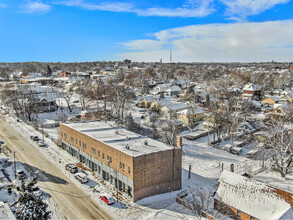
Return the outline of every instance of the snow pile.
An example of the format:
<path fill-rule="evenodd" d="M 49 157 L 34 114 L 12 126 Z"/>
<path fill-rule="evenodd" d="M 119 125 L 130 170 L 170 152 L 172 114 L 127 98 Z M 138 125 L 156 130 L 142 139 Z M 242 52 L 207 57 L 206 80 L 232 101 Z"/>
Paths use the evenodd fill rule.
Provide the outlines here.
<path fill-rule="evenodd" d="M 293 216 L 291 207 L 273 188 L 268 186 L 263 183 L 255 181 L 231 172 L 224 170 L 222 174 L 219 179 L 220 184 L 216 194 L 214 198 L 228 205 L 244 212 L 250 215 L 259 219 L 280 219 L 284 214 Z"/>

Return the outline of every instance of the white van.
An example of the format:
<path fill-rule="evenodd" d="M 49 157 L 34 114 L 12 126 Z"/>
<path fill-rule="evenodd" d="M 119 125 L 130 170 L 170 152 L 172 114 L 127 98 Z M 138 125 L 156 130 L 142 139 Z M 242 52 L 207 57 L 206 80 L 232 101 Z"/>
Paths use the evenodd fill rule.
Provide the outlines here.
<path fill-rule="evenodd" d="M 87 183 L 88 181 L 88 179 L 86 175 L 82 173 L 78 173 L 75 175 L 75 179 L 76 179 L 82 183 Z"/>

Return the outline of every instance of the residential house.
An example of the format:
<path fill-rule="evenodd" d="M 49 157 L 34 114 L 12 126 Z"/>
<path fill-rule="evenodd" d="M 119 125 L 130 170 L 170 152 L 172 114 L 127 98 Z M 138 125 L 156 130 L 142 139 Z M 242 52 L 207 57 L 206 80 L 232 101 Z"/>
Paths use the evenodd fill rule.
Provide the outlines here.
<path fill-rule="evenodd" d="M 165 96 L 169 97 L 173 96 L 177 96 L 177 98 L 180 94 L 181 90 L 179 86 L 174 86 L 174 85 L 169 88 L 165 90 Z"/>
<path fill-rule="evenodd" d="M 56 96 L 52 94 L 48 93 L 50 94 L 39 94 L 38 97 L 39 102 L 35 103 L 36 108 L 39 109 L 40 112 L 53 112 L 57 110 L 58 109 L 58 105 L 56 103 Z"/>
<path fill-rule="evenodd" d="M 158 111 L 164 106 L 168 104 L 171 104 L 172 102 L 173 101 L 169 98 L 159 98 L 161 97 L 157 98 L 153 99 L 153 100 L 150 105 L 150 109 L 154 111 Z"/>
<path fill-rule="evenodd" d="M 139 102 L 138 105 L 139 107 L 148 108 L 150 107 L 151 103 L 154 99 L 159 98 L 159 96 L 157 95 L 151 95 L 147 96 L 143 96 L 140 100 L 140 104 Z"/>
<path fill-rule="evenodd" d="M 169 104 L 168 104 L 161 108 L 161 113 L 163 117 L 169 120 L 173 120 L 177 119 L 177 112 L 181 111 L 188 108 L 188 105 L 184 103 L 171 103 Z"/>
<path fill-rule="evenodd" d="M 261 95 L 260 92 L 260 86 L 257 84 L 249 83 L 244 86 L 242 90 L 243 92 L 242 96 L 246 98 L 253 99 L 253 98 Z"/>
<path fill-rule="evenodd" d="M 290 94 L 284 95 L 281 99 L 284 101 L 292 103 L 293 101 L 293 95 L 291 92 Z"/>
<path fill-rule="evenodd" d="M 198 107 L 199 108 L 191 108 L 185 109 L 181 111 L 177 112 L 177 118 L 182 121 L 184 125 L 189 126 L 192 122 L 192 124 L 197 122 L 203 119 L 205 114 L 205 112 L 202 108 Z"/>
<path fill-rule="evenodd" d="M 293 203 L 293 194 L 267 185 L 261 182 L 224 170 L 221 175 L 218 181 L 218 188 L 214 197 L 214 209 L 215 209 L 229 216 L 234 219 L 268 219 L 273 220 L 284 219 L 293 219 L 293 213 L 292 209 Z"/>
<path fill-rule="evenodd" d="M 156 86 L 153 90 L 154 93 L 157 94 L 161 93 L 165 93 L 165 92 L 170 86 L 166 84 L 160 84 L 156 85 Z"/>
<path fill-rule="evenodd" d="M 262 103 L 263 105 L 272 107 L 273 106 L 280 101 L 280 98 L 273 96 L 269 96 L 271 97 L 268 97 L 262 100 Z"/>
<path fill-rule="evenodd" d="M 165 144 L 129 131 L 122 128 L 113 127 L 112 125 L 99 121 L 91 121 L 89 122 L 65 123 L 60 123 L 60 130 L 62 145 L 62 149 L 66 151 L 102 178 L 122 193 L 130 198 L 134 202 L 145 197 L 181 189 L 182 152 L 180 147 L 172 147 Z"/>
<path fill-rule="evenodd" d="M 282 89 L 275 89 L 274 91 L 273 89 L 272 95 L 275 96 L 280 96 L 283 91 Z"/>
<path fill-rule="evenodd" d="M 275 107 L 272 111 L 273 115 L 275 116 L 279 116 L 284 117 L 290 113 L 292 113 L 293 111 L 293 107 L 291 103 L 290 104 L 288 103 L 284 103 L 286 104 L 279 105 Z"/>

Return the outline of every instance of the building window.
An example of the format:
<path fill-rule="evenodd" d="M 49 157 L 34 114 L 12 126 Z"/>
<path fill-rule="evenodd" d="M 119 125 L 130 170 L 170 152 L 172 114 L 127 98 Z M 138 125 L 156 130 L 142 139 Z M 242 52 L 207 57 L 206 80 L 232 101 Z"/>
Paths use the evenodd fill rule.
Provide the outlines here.
<path fill-rule="evenodd" d="M 66 141 L 67 137 L 67 134 L 65 132 L 64 134 L 64 138 Z"/>
<path fill-rule="evenodd" d="M 61 137 L 63 137 L 63 132 L 61 132 Z"/>
<path fill-rule="evenodd" d="M 81 148 L 81 141 L 79 141 L 79 145 Z"/>
<path fill-rule="evenodd" d="M 83 143 L 83 149 L 86 150 L 86 145 L 87 144 Z"/>
<path fill-rule="evenodd" d="M 132 173 L 131 172 L 130 167 L 128 167 L 128 174 Z"/>
<path fill-rule="evenodd" d="M 105 158 L 104 157 L 104 153 L 102 153 L 102 157 L 103 161 Z"/>
<path fill-rule="evenodd" d="M 122 168 L 122 163 L 120 161 L 120 171 Z"/>
<path fill-rule="evenodd" d="M 109 160 L 109 156 L 107 154 L 107 160 L 108 164 L 110 161 Z"/>
<path fill-rule="evenodd" d="M 92 152 L 95 156 L 96 154 L 96 149 L 94 148 L 92 148 Z"/>
<path fill-rule="evenodd" d="M 100 159 L 100 151 L 98 151 L 98 156 Z"/>
<path fill-rule="evenodd" d="M 251 216 L 250 215 L 250 220 L 256 220 L 256 218 Z"/>
<path fill-rule="evenodd" d="M 110 164 L 112 164 L 112 157 L 110 157 Z"/>
<path fill-rule="evenodd" d="M 71 137 L 71 142 L 74 143 L 74 139 L 75 138 Z"/>
<path fill-rule="evenodd" d="M 122 169 L 124 172 L 125 168 L 124 163 L 122 163 Z"/>
<path fill-rule="evenodd" d="M 76 146 L 78 144 L 78 140 L 76 138 Z"/>

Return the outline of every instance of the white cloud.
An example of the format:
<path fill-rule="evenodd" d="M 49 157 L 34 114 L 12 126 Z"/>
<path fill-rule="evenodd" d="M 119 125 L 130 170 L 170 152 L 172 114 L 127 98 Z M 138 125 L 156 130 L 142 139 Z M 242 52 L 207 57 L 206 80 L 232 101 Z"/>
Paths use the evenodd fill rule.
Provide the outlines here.
<path fill-rule="evenodd" d="M 116 2 L 104 2 L 97 4 L 92 3 L 88 3 L 83 0 L 71 0 L 69 1 L 55 2 L 55 4 L 59 4 L 69 6 L 74 6 L 79 7 L 90 10 L 99 10 L 115 12 L 130 12 L 132 9 L 132 5 L 128 3 Z"/>
<path fill-rule="evenodd" d="M 146 39 L 144 40 L 136 40 L 125 43 L 123 43 L 124 47 L 125 45 L 127 49 L 136 50 L 153 50 L 160 49 L 164 42 L 156 40 L 150 40 Z"/>
<path fill-rule="evenodd" d="M 0 3 L 0 8 L 4 8 L 8 6 L 7 5 L 3 3 Z"/>
<path fill-rule="evenodd" d="M 172 48 L 173 52 L 173 60 L 176 62 L 180 61 L 193 62 L 201 61 L 208 62 L 213 61 L 230 62 L 228 61 L 238 62 L 271 61 L 271 60 L 282 61 L 289 61 L 293 59 L 293 38 L 288 36 L 293 36 L 293 20 L 287 20 L 283 21 L 255 22 L 219 24 L 197 25 L 183 27 L 164 30 L 153 34 L 156 39 L 147 41 L 147 45 L 145 40 L 138 40 L 125 43 L 125 45 L 130 44 L 132 50 L 138 50 L 138 52 L 127 52 L 119 56 L 137 61 L 157 61 L 161 58 L 167 62 L 169 59 L 169 49 Z M 155 42 L 154 50 L 149 50 L 151 42 Z"/>
<path fill-rule="evenodd" d="M 275 6 L 275 5 L 288 3 L 291 0 L 221 0 L 221 2 L 227 6 L 226 13 L 228 16 L 232 16 L 232 18 L 237 19 L 244 19 L 248 16 L 251 15 L 255 15 L 267 10 Z"/>
<path fill-rule="evenodd" d="M 26 13 L 43 13 L 47 12 L 51 10 L 51 6 L 46 4 L 45 4 L 39 0 L 40 1 L 29 1 L 26 5 L 22 6 L 23 12 Z"/>
<path fill-rule="evenodd" d="M 183 6 L 175 8 L 175 9 L 159 7 L 145 8 L 147 9 L 136 8 L 134 4 L 119 2 L 108 2 L 94 3 L 90 3 L 84 0 L 72 0 L 68 1 L 54 2 L 58 4 L 69 6 L 74 6 L 79 7 L 90 10 L 98 10 L 116 12 L 130 12 L 135 13 L 140 16 L 155 16 L 178 17 L 203 17 L 211 14 L 214 10 L 212 6 L 213 0 L 189 0 L 185 2 Z"/>

